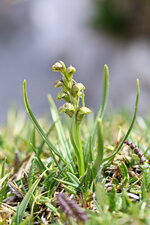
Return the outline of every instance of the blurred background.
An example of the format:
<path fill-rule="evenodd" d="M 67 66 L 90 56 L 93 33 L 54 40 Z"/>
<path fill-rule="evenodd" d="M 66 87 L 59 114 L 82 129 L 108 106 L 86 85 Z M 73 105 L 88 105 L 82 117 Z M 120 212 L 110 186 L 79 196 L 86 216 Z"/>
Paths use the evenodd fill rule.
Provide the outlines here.
<path fill-rule="evenodd" d="M 73 1 L 67 0 L 0 0 L 0 123 L 5 120 L 8 109 L 12 103 L 16 103 L 18 108 L 23 108 L 22 89 L 22 83 L 25 78 L 27 80 L 29 97 L 33 110 L 37 115 L 41 115 L 49 110 L 48 102 L 46 97 L 48 93 L 51 93 L 55 99 L 57 90 L 53 86 L 54 81 L 59 78 L 59 74 L 51 72 L 51 67 L 56 61 L 61 60 L 65 62 L 68 66 L 71 64 L 76 67 L 77 71 L 74 77 L 76 81 L 83 82 L 87 88 L 86 93 L 86 105 L 91 108 L 97 110 L 100 101 L 102 81 L 103 65 L 108 64 L 110 71 L 110 108 L 117 109 L 123 107 L 133 109 L 136 91 L 135 84 L 135 80 L 138 76 L 141 82 L 141 89 L 142 93 L 140 103 L 140 113 L 148 113 L 150 110 L 150 104 L 149 100 L 150 94 L 150 0 L 128 0 L 124 1 L 116 0 L 77 0 Z"/>

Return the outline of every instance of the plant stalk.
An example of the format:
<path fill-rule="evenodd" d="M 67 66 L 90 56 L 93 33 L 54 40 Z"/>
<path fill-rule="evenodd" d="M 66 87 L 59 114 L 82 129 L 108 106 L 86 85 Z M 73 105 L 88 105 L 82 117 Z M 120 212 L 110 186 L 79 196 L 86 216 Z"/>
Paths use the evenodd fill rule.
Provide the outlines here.
<path fill-rule="evenodd" d="M 82 123 L 76 122 L 76 131 L 77 137 L 78 147 L 80 158 L 80 164 L 78 165 L 79 169 L 79 175 L 82 176 L 83 176 L 85 172 L 84 159 L 82 145 L 81 139 L 81 135 L 80 124 Z"/>

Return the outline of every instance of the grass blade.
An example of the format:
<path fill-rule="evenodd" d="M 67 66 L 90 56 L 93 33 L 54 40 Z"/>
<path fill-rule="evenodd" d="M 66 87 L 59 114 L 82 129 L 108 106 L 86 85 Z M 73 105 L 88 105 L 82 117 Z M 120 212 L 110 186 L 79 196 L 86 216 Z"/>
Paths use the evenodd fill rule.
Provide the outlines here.
<path fill-rule="evenodd" d="M 26 194 L 20 205 L 18 206 L 15 218 L 14 217 L 14 221 L 16 225 L 19 225 L 22 219 L 28 204 L 31 198 L 33 193 L 37 186 L 42 176 L 40 176 L 34 183 Z M 14 224 L 13 222 L 12 224 Z"/>
<path fill-rule="evenodd" d="M 61 170 L 60 166 L 56 159 L 54 154 L 56 154 L 60 159 L 62 161 L 65 163 L 66 163 L 65 159 L 62 156 L 52 144 L 47 137 L 45 133 L 37 121 L 31 109 L 28 98 L 26 87 L 26 82 L 24 79 L 23 86 L 23 94 L 25 107 L 28 115 L 31 121 L 34 125 L 36 129 L 39 133 L 48 146 L 49 148 L 54 161 L 61 172 Z"/>
<path fill-rule="evenodd" d="M 80 168 L 81 160 L 79 150 L 76 144 L 74 134 L 74 130 L 72 126 L 70 133 L 70 140 L 73 148 L 73 152 L 77 160 L 78 170 Z M 75 168 L 75 165 L 74 166 Z"/>
<path fill-rule="evenodd" d="M 55 178 L 53 178 L 59 182 L 68 186 L 71 186 L 75 188 L 79 188 L 79 185 L 75 183 L 73 183 L 63 180 Z"/>
<path fill-rule="evenodd" d="M 42 152 L 43 147 L 45 143 L 45 140 L 42 140 L 42 142 L 38 148 L 38 155 L 39 157 Z M 55 124 L 56 123 L 53 123 L 48 130 L 46 134 L 47 138 L 48 137 L 54 128 Z"/>
<path fill-rule="evenodd" d="M 98 165 L 99 164 L 101 163 L 103 159 L 104 149 L 104 140 L 103 125 L 101 117 L 99 120 L 98 118 L 98 125 L 97 123 L 98 127 L 98 133 L 97 131 L 98 135 L 98 144 L 97 153 L 97 157 L 99 161 Z"/>
<path fill-rule="evenodd" d="M 129 128 L 126 134 L 116 149 L 113 154 L 103 160 L 103 162 L 108 161 L 114 160 L 113 159 L 118 152 L 119 152 L 121 148 L 124 143 L 124 142 L 128 137 L 131 132 L 135 122 L 137 114 L 139 101 L 140 93 L 140 84 L 138 78 L 136 81 L 137 91 L 137 93 L 135 105 L 135 108 L 133 116 L 130 127 Z"/>
<path fill-rule="evenodd" d="M 84 160 L 82 145 L 81 138 L 80 128 L 80 124 L 76 123 L 75 117 L 74 119 L 73 117 L 72 126 L 71 124 L 70 139 L 72 144 L 76 159 L 77 159 L 78 170 L 79 172 L 79 176 L 83 176 L 85 171 Z"/>
<path fill-rule="evenodd" d="M 96 157 L 92 170 L 92 178 L 93 180 L 96 176 L 99 168 L 101 164 L 103 159 L 104 145 L 104 139 L 103 130 L 102 119 L 98 119 L 98 142 L 97 153 Z"/>
<path fill-rule="evenodd" d="M 104 65 L 103 81 L 102 96 L 102 101 L 100 106 L 99 109 L 96 119 L 94 126 L 92 135 L 93 137 L 93 139 L 95 139 L 97 126 L 98 121 L 99 117 L 102 121 L 105 112 L 108 100 L 109 92 L 109 70 L 107 65 Z"/>
<path fill-rule="evenodd" d="M 80 184 L 80 182 L 78 178 L 73 174 L 69 172 L 66 172 L 68 176 L 70 179 L 69 180 L 74 183 L 78 185 Z"/>
<path fill-rule="evenodd" d="M 33 223 L 32 219 L 33 221 L 33 216 L 31 215 L 29 216 L 19 224 L 22 225 L 32 225 Z"/>
<path fill-rule="evenodd" d="M 63 128 L 57 108 L 51 96 L 52 95 L 48 95 L 48 99 L 50 104 L 50 109 L 53 120 L 54 121 L 58 136 L 61 144 L 63 148 L 63 149 L 62 153 L 64 157 L 67 157 L 70 161 L 71 159 L 71 154 L 69 146 L 67 141 L 65 135 Z"/>
<path fill-rule="evenodd" d="M 89 161 L 89 157 L 90 153 L 89 155 L 90 150 L 89 148 L 95 149 L 94 148 L 94 146 L 96 138 L 96 131 L 99 117 L 102 121 L 105 112 L 108 100 L 109 92 L 109 69 L 107 65 L 104 65 L 103 80 L 102 95 L 102 99 L 97 116 L 94 124 L 93 129 L 89 138 L 86 145 L 85 144 L 85 148 L 84 152 L 88 153 L 85 155 L 86 159 L 86 165 L 87 165 Z M 91 144 L 89 143 L 90 141 L 91 143 Z"/>
<path fill-rule="evenodd" d="M 97 119 L 99 118 L 103 119 L 103 118 L 106 108 L 108 100 L 109 92 L 109 69 L 107 65 L 105 63 L 104 67 L 103 82 L 102 97 L 102 101 L 99 111 L 97 115 Z"/>
<path fill-rule="evenodd" d="M 5 171 L 6 163 L 6 159 L 4 159 L 4 160 L 1 167 L 1 172 L 0 176 L 1 174 L 0 178 L 3 178 L 5 175 Z"/>

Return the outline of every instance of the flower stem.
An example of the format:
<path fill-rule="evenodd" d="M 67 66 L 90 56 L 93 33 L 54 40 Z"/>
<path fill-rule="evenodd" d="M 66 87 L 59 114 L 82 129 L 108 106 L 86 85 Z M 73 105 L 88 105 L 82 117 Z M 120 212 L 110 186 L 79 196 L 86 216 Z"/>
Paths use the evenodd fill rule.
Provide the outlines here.
<path fill-rule="evenodd" d="M 78 147 L 80 159 L 79 160 L 79 166 L 78 164 L 79 170 L 79 175 L 82 176 L 84 175 L 85 170 L 84 161 L 83 152 L 81 138 L 80 124 L 82 123 L 76 122 L 76 131 L 77 137 Z"/>

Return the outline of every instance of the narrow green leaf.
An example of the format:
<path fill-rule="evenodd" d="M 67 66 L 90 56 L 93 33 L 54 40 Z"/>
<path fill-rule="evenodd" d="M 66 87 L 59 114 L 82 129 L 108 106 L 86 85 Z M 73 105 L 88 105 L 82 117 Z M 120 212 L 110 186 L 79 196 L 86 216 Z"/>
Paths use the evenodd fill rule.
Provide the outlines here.
<path fill-rule="evenodd" d="M 129 177 L 128 174 L 128 169 L 124 162 L 122 162 L 120 167 L 121 169 L 121 174 L 124 181 L 126 179 L 127 181 Z"/>
<path fill-rule="evenodd" d="M 68 176 L 69 179 L 70 177 L 70 181 L 78 185 L 80 184 L 80 182 L 78 178 L 73 174 L 69 172 L 66 172 Z"/>
<path fill-rule="evenodd" d="M 32 163 L 30 167 L 30 168 L 28 176 L 28 188 L 30 189 L 33 184 L 35 180 L 36 166 L 35 161 L 36 163 L 35 158 L 33 158 Z"/>
<path fill-rule="evenodd" d="M 23 92 L 24 102 L 26 109 L 26 110 L 31 121 L 34 125 L 36 129 L 44 140 L 48 146 L 50 150 L 52 156 L 54 160 L 54 161 L 59 169 L 60 171 L 61 169 L 61 168 L 59 164 L 56 159 L 54 154 L 56 154 L 60 159 L 62 161 L 66 164 L 68 163 L 66 161 L 62 156 L 52 144 L 47 137 L 45 133 L 37 121 L 31 109 L 28 98 L 26 87 L 26 82 L 24 79 L 23 86 Z"/>
<path fill-rule="evenodd" d="M 108 210 L 109 201 L 108 196 L 106 190 L 105 190 L 103 185 L 99 183 L 96 185 L 96 199 L 97 205 L 96 203 L 97 208 L 99 211 L 100 212 Z"/>
<path fill-rule="evenodd" d="M 80 177 L 81 173 L 81 169 L 82 167 L 81 163 L 82 165 L 81 160 L 81 156 L 77 140 L 76 127 L 75 120 L 73 120 L 73 121 L 70 132 L 70 138 L 71 144 L 73 148 L 73 150 L 72 154 L 73 152 L 77 161 L 78 170 L 79 174 Z M 74 162 L 74 167 L 76 167 L 75 163 Z M 75 172 L 75 169 L 74 170 Z"/>
<path fill-rule="evenodd" d="M 97 117 L 98 118 L 104 119 L 103 118 L 106 108 L 109 94 L 109 69 L 107 65 L 105 63 L 104 67 L 103 82 L 102 97 L 102 101 Z"/>
<path fill-rule="evenodd" d="M 14 219 L 16 225 L 19 225 L 22 220 L 26 209 L 31 198 L 33 193 L 37 186 L 41 178 L 41 175 L 40 178 L 37 179 L 26 194 L 20 205 L 17 207 L 17 210 L 16 215 Z"/>
<path fill-rule="evenodd" d="M 12 173 L 7 173 L 4 177 L 0 179 L 0 188 L 2 186 L 5 181 L 6 179 L 7 181 L 7 179 L 11 174 Z"/>
<path fill-rule="evenodd" d="M 140 84 L 138 78 L 136 82 L 137 88 L 137 93 L 135 105 L 135 108 L 132 120 L 130 125 L 126 134 L 116 149 L 113 154 L 103 160 L 103 162 L 108 161 L 108 163 L 113 160 L 113 159 L 118 152 L 119 152 L 121 148 L 124 143 L 125 139 L 126 141 L 128 137 L 131 132 L 135 122 L 138 110 L 139 99 L 140 95 Z"/>
<path fill-rule="evenodd" d="M 30 214 L 27 218 L 22 221 L 19 225 L 32 225 L 33 223 L 33 216 L 31 215 Z"/>
<path fill-rule="evenodd" d="M 146 200 L 147 199 L 147 195 L 146 184 L 145 179 L 143 179 L 142 186 L 141 185 L 141 190 L 142 200 Z"/>
<path fill-rule="evenodd" d="M 99 160 L 99 165 L 101 163 L 103 159 L 104 149 L 104 140 L 103 125 L 102 120 L 100 117 L 98 120 L 97 126 L 98 124 L 98 144 L 97 153 L 97 157 Z"/>
<path fill-rule="evenodd" d="M 97 137 L 98 141 L 97 152 L 96 158 L 94 162 L 94 164 L 92 170 L 92 178 L 93 180 L 96 176 L 101 164 L 103 159 L 104 145 L 104 139 L 103 128 L 102 119 L 99 118 L 98 121 L 98 127 L 97 131 L 98 129 L 97 135 L 98 133 L 98 139 Z"/>
<path fill-rule="evenodd" d="M 115 211 L 116 207 L 116 192 L 114 188 L 112 188 L 112 189 L 109 193 L 108 191 L 109 204 L 109 208 L 110 212 L 111 212 Z"/>
<path fill-rule="evenodd" d="M 80 125 L 82 125 L 77 122 L 76 121 L 75 116 L 72 121 L 71 129 L 70 133 L 70 137 L 72 144 L 73 148 L 74 147 L 73 151 L 74 149 L 75 156 L 77 160 L 78 169 L 79 175 L 80 176 L 84 175 L 85 170 L 84 163 L 84 158 L 82 146 L 81 136 L 80 129 Z"/>
<path fill-rule="evenodd" d="M 65 135 L 63 128 L 57 108 L 51 96 L 52 95 L 48 95 L 48 99 L 50 104 L 50 109 L 52 117 L 56 127 L 57 133 L 61 144 L 63 148 L 63 149 L 62 153 L 64 157 L 66 157 L 70 160 L 71 158 L 71 154 L 69 146 L 67 141 Z"/>
<path fill-rule="evenodd" d="M 42 139 L 42 142 L 38 148 L 38 156 L 40 156 L 41 152 L 42 154 L 44 143 L 45 145 L 45 140 Z M 48 130 L 46 134 L 47 137 L 50 135 L 55 126 L 55 123 L 53 123 Z"/>
<path fill-rule="evenodd" d="M 71 144 L 72 144 L 75 155 L 77 159 L 77 162 L 79 159 L 78 165 L 80 161 L 80 156 L 79 151 L 74 139 L 73 131 L 71 129 L 70 136 Z"/>
<path fill-rule="evenodd" d="M 68 185 L 69 185 L 75 188 L 79 188 L 79 185 L 78 185 L 74 183 L 73 183 L 63 180 L 55 178 L 54 179 L 63 184 Z"/>
<path fill-rule="evenodd" d="M 127 195 L 125 191 L 123 191 L 122 194 L 122 207 L 123 211 L 127 211 L 127 210 L 131 204 L 131 201 Z"/>
<path fill-rule="evenodd" d="M 36 148 L 36 131 L 34 126 L 33 129 L 33 130 L 31 138 L 31 142 L 34 148 Z"/>
<path fill-rule="evenodd" d="M 63 186 L 64 190 L 74 195 L 78 194 L 77 193 L 77 190 L 73 187 L 63 184 Z"/>
<path fill-rule="evenodd" d="M 96 133 L 97 125 L 99 117 L 100 119 L 104 119 L 103 118 L 106 108 L 108 100 L 109 92 L 109 70 L 107 65 L 104 65 L 103 81 L 102 96 L 102 101 L 100 106 L 99 109 L 96 119 L 93 130 L 92 135 L 94 140 L 96 137 L 95 138 Z"/>
<path fill-rule="evenodd" d="M 102 99 L 99 109 L 94 125 L 90 136 L 84 149 L 85 154 L 85 158 L 86 166 L 87 166 L 89 162 L 88 158 L 89 160 L 89 154 L 90 150 L 89 148 L 95 149 L 94 148 L 96 137 L 96 132 L 98 120 L 100 118 L 102 121 L 105 112 L 108 100 L 109 92 L 109 69 L 107 65 L 104 65 L 103 80 L 102 95 Z M 91 146 L 89 143 L 91 140 Z"/>
<path fill-rule="evenodd" d="M 30 143 L 31 149 L 34 151 L 36 158 L 35 158 L 41 171 L 45 171 L 47 169 L 43 162 L 42 161 L 38 154 L 38 152 L 37 148 L 36 148 L 31 144 L 33 143 Z"/>
<path fill-rule="evenodd" d="M 57 213 L 58 213 L 57 208 L 53 206 L 50 202 L 46 202 L 45 204 L 52 212 Z"/>
<path fill-rule="evenodd" d="M 2 179 L 5 175 L 5 169 L 6 163 L 6 159 L 4 159 L 3 163 L 2 161 L 1 172 L 1 177 Z"/>
<path fill-rule="evenodd" d="M 79 159 L 80 161 L 80 166 L 78 167 L 79 171 L 79 176 L 83 176 L 85 172 L 84 157 L 82 143 L 81 136 L 80 125 L 82 124 L 76 123 L 76 132 L 75 132 L 77 139 L 76 137 L 77 141 L 77 145 L 80 157 Z"/>

